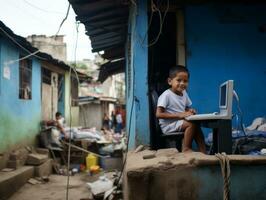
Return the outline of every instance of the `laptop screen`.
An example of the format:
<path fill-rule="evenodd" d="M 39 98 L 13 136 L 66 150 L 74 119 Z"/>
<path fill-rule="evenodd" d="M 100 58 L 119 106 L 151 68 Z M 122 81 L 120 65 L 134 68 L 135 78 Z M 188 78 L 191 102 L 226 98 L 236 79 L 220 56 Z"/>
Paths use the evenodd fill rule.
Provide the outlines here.
<path fill-rule="evenodd" d="M 226 106 L 227 92 L 227 84 L 222 84 L 220 87 L 220 107 L 226 107 L 227 105 Z"/>

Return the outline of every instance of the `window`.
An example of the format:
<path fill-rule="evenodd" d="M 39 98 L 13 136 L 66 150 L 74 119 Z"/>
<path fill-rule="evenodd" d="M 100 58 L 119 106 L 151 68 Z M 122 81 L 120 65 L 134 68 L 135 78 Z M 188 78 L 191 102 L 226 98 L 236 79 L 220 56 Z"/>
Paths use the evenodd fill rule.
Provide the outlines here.
<path fill-rule="evenodd" d="M 51 85 L 51 71 L 43 67 L 42 68 L 42 83 L 45 83 Z"/>
<path fill-rule="evenodd" d="M 24 60 L 20 60 L 19 65 L 19 98 L 22 99 L 32 99 L 32 60 L 28 59 L 22 59 Z M 21 55 L 20 58 L 22 57 Z"/>

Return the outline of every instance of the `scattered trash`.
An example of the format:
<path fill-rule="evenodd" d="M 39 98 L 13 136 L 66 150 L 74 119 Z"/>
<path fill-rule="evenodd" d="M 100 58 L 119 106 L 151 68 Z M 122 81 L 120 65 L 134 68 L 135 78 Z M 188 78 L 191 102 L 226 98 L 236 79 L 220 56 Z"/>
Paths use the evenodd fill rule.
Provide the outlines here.
<path fill-rule="evenodd" d="M 48 176 L 42 176 L 41 179 L 45 182 L 49 182 L 49 180 L 50 180 Z"/>
<path fill-rule="evenodd" d="M 30 178 L 28 181 L 28 183 L 33 184 L 31 185 L 41 184 L 42 182 L 33 178 Z"/>
<path fill-rule="evenodd" d="M 264 148 L 263 149 L 262 148 L 260 152 L 261 154 L 262 155 L 266 155 L 266 149 Z"/>
<path fill-rule="evenodd" d="M 99 172 L 100 170 L 100 166 L 98 165 L 94 165 L 90 167 L 90 170 L 91 174 L 95 174 Z"/>
<path fill-rule="evenodd" d="M 258 127 L 266 123 L 266 119 L 262 117 L 257 117 L 259 118 L 255 118 L 250 126 L 246 127 L 247 130 L 254 130 L 258 129 Z"/>
<path fill-rule="evenodd" d="M 102 195 L 107 191 L 111 190 L 113 187 L 113 181 L 109 180 L 106 176 L 100 176 L 98 180 L 92 183 L 87 183 L 87 184 L 91 190 L 91 191 L 94 196 L 101 195 Z"/>
<path fill-rule="evenodd" d="M 140 152 L 144 150 L 144 146 L 143 145 L 139 145 L 135 150 L 134 152 L 136 153 Z"/>
<path fill-rule="evenodd" d="M 104 193 L 104 197 L 103 200 L 107 200 L 108 197 L 108 200 L 111 199 L 113 199 L 113 194 L 112 196 L 113 192 L 118 188 L 116 186 L 112 188 Z"/>
<path fill-rule="evenodd" d="M 0 171 L 4 172 L 8 172 L 13 171 L 16 169 L 12 168 L 5 168 Z"/>
<path fill-rule="evenodd" d="M 78 173 L 78 169 L 77 168 L 73 168 L 72 171 L 73 176 L 74 174 Z"/>
<path fill-rule="evenodd" d="M 151 159 L 156 157 L 155 153 L 153 152 L 143 155 L 143 159 Z"/>
<path fill-rule="evenodd" d="M 91 153 L 87 155 L 86 160 L 86 166 L 87 170 L 90 170 L 91 166 L 94 166 L 98 164 L 98 160 L 96 156 L 93 154 Z"/>

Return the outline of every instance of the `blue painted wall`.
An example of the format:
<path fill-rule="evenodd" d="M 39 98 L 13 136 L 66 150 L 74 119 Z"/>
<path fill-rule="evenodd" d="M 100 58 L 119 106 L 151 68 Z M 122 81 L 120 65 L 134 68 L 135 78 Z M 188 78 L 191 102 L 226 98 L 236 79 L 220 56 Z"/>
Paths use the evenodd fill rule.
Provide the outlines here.
<path fill-rule="evenodd" d="M 10 80 L 3 77 L 4 63 L 11 60 L 15 60 L 19 58 L 19 52 L 18 48 L 11 43 L 7 42 L 2 38 L 0 38 L 0 42 L 1 46 L 0 51 L 0 115 L 0 152 L 7 150 L 14 147 L 18 144 L 29 144 L 33 142 L 39 130 L 39 125 L 41 118 L 41 66 L 39 61 L 33 58 L 32 67 L 32 100 L 25 100 L 19 99 L 19 62 L 15 62 L 8 65 L 11 73 Z"/>
<path fill-rule="evenodd" d="M 199 6 L 190 6 L 185 8 L 185 31 L 187 62 L 187 66 L 191 72 L 190 87 L 189 92 L 193 102 L 194 107 L 201 113 L 208 112 L 213 112 L 218 110 L 219 84 L 229 79 L 234 79 L 235 88 L 240 98 L 240 105 L 244 115 L 244 124 L 249 125 L 255 117 L 266 116 L 266 95 L 265 91 L 266 81 L 266 66 L 265 62 L 266 50 L 266 32 L 261 32 L 259 27 L 263 25 L 265 31 L 266 11 L 266 5 L 260 5 L 255 6 L 251 5 L 237 5 L 233 4 L 227 5 L 217 4 L 219 5 L 211 4 Z"/>
<path fill-rule="evenodd" d="M 133 3 L 130 12 L 130 24 L 131 44 L 131 48 L 130 63 L 129 60 L 129 56 L 127 56 L 127 59 L 130 64 L 127 64 L 127 127 L 127 131 L 130 132 L 129 147 L 132 148 L 139 144 L 150 144 L 149 112 L 148 89 L 148 53 L 146 31 L 147 33 L 147 0 L 142 0 L 144 1 L 139 0 L 137 3 L 137 8 Z"/>

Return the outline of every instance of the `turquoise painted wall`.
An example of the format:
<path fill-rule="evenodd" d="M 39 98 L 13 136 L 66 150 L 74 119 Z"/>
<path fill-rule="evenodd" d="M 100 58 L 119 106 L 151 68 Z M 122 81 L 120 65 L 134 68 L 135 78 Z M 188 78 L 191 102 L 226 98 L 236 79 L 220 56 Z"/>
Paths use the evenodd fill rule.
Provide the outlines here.
<path fill-rule="evenodd" d="M 128 132 L 130 131 L 129 147 L 133 148 L 139 144 L 149 144 L 150 142 L 149 112 L 148 89 L 148 56 L 147 39 L 146 34 L 148 25 L 147 6 L 147 0 L 139 1 L 137 3 L 137 7 L 133 4 L 130 11 L 130 21 L 131 47 L 130 64 L 127 64 L 127 117 L 127 128 Z"/>
<path fill-rule="evenodd" d="M 16 147 L 19 144 L 30 144 L 34 141 L 36 134 L 38 134 L 41 117 L 41 66 L 39 60 L 33 58 L 32 63 L 32 100 L 25 100 L 19 99 L 19 62 L 15 62 L 8 65 L 10 72 L 10 79 L 3 78 L 3 70 L 6 62 L 11 60 L 15 60 L 19 58 L 19 51 L 17 47 L 10 43 L 3 40 L 3 38 L 0 38 L 0 107 L 0 152 Z"/>
<path fill-rule="evenodd" d="M 265 25 L 266 17 L 266 5 L 238 4 L 208 4 L 199 6 L 188 6 L 185 10 L 185 30 L 187 62 L 187 66 L 191 73 L 190 85 L 189 92 L 194 105 L 200 113 L 217 111 L 219 94 L 218 88 L 221 83 L 229 79 L 234 79 L 235 88 L 240 98 L 240 105 L 244 115 L 244 123 L 247 125 L 251 124 L 252 120 L 257 117 L 266 116 L 266 96 L 265 92 L 266 78 L 266 67 L 265 63 L 266 47 L 266 29 Z M 236 114 L 236 104 L 234 104 L 234 110 Z"/>

